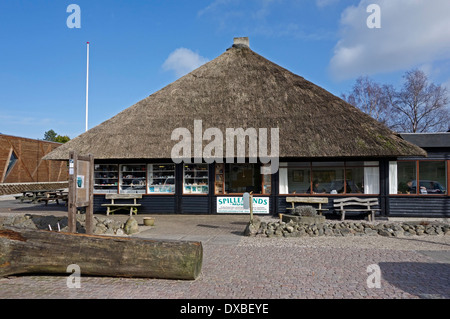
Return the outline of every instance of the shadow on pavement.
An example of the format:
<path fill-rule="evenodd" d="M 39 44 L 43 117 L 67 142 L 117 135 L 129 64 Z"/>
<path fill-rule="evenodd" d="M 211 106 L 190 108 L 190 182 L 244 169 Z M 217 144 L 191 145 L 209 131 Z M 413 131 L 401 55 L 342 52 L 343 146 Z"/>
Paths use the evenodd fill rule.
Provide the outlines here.
<path fill-rule="evenodd" d="M 442 299 L 446 299 L 450 298 L 450 264 L 442 263 L 430 263 L 408 262 L 382 262 L 378 264 L 381 270 L 381 275 L 384 280 L 406 292 L 421 298 Z"/>

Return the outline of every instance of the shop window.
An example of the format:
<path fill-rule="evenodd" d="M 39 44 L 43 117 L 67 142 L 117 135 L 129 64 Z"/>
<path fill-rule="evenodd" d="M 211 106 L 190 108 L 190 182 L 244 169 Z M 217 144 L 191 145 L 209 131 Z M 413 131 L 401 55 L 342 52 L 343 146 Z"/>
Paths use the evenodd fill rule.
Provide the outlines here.
<path fill-rule="evenodd" d="M 446 178 L 447 174 L 445 161 L 399 161 L 397 162 L 390 162 L 389 167 L 390 194 L 434 195 L 445 194 L 447 193 L 447 187 Z"/>
<path fill-rule="evenodd" d="M 129 193 L 133 194 L 134 193 L 142 194 L 146 193 L 146 164 L 124 164 L 120 165 L 119 184 L 119 188 L 120 192 L 125 194 Z"/>
<path fill-rule="evenodd" d="M 208 194 L 208 164 L 184 164 L 183 171 L 183 194 Z"/>
<path fill-rule="evenodd" d="M 236 163 L 226 164 L 215 164 L 215 194 L 241 194 L 247 192 L 253 192 L 253 194 L 271 194 L 271 174 L 261 174 L 261 164 L 242 163 L 244 164 Z"/>
<path fill-rule="evenodd" d="M 280 194 L 379 194 L 379 167 L 378 162 L 299 162 L 296 163 L 292 162 L 290 163 L 280 163 L 279 176 L 279 190 Z"/>
<path fill-rule="evenodd" d="M 94 193 L 99 194 L 104 194 L 113 193 L 117 194 L 118 187 L 119 173 L 117 164 L 94 164 Z"/>
<path fill-rule="evenodd" d="M 148 194 L 171 194 L 175 193 L 175 164 L 148 164 Z"/>

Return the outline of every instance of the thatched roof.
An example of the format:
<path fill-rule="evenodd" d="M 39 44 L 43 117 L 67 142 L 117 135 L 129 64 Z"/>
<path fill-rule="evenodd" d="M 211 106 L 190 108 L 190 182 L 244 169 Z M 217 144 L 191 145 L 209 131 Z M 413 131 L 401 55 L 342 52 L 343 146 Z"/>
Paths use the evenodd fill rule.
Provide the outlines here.
<path fill-rule="evenodd" d="M 93 154 L 96 159 L 151 159 L 171 158 L 171 149 L 178 142 L 171 140 L 172 131 L 179 127 L 188 128 L 192 134 L 194 120 L 203 120 L 203 130 L 210 128 L 219 128 L 225 136 L 226 128 L 268 128 L 270 141 L 270 128 L 279 128 L 279 157 L 317 158 L 338 157 L 367 157 L 426 156 L 425 151 L 403 139 L 397 134 L 351 105 L 318 86 L 266 59 L 245 46 L 239 45 L 231 48 L 216 58 L 111 118 L 68 142 L 46 156 L 46 159 L 68 159 L 69 150 L 75 150 L 81 154 Z M 204 140 L 204 146 L 210 142 Z"/>

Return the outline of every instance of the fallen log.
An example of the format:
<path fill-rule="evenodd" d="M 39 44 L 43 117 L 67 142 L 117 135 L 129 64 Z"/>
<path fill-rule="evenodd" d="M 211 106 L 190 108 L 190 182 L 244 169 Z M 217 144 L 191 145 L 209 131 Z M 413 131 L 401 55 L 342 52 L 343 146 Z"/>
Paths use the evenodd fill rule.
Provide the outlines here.
<path fill-rule="evenodd" d="M 192 280 L 196 279 L 200 274 L 202 265 L 203 250 L 201 242 L 185 241 L 153 240 L 125 237 L 103 236 L 35 230 L 6 226 L 0 228 L 0 277 L 16 274 L 35 273 L 67 274 L 67 267 L 73 263 L 80 267 L 80 275 L 153 278 Z"/>

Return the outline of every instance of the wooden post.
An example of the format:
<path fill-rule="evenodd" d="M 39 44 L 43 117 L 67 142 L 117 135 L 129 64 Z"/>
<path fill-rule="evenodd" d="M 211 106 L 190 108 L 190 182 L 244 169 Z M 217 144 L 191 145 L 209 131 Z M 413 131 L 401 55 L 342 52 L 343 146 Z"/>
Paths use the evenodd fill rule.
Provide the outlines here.
<path fill-rule="evenodd" d="M 92 234 L 94 226 L 93 223 L 93 194 L 94 172 L 94 158 L 92 154 L 85 156 L 81 156 L 70 150 L 69 157 L 69 184 L 68 207 L 68 227 L 70 233 L 76 233 L 76 218 L 77 208 L 81 207 L 85 207 L 86 218 L 85 225 L 87 234 Z M 84 174 L 84 187 L 87 188 L 87 197 L 85 193 L 79 194 L 77 187 L 77 177 L 79 173 Z M 79 163 L 81 166 L 81 171 L 79 171 Z M 81 164 L 81 162 L 85 162 L 85 164 Z"/>
<path fill-rule="evenodd" d="M 251 191 L 250 194 L 249 198 L 250 214 L 250 223 L 253 224 L 253 194 L 252 196 L 253 191 Z"/>
<path fill-rule="evenodd" d="M 86 216 L 85 225 L 87 234 L 93 234 L 94 227 L 93 208 L 93 195 L 94 173 L 94 158 L 92 154 L 88 154 L 89 160 L 89 204 L 86 208 L 86 213 L 85 211 Z"/>
<path fill-rule="evenodd" d="M 77 158 L 74 151 L 70 151 L 69 156 L 69 183 L 68 206 L 68 231 L 71 233 L 76 233 L 76 216 L 77 208 L 75 203 L 76 199 L 76 187 L 77 165 Z"/>

